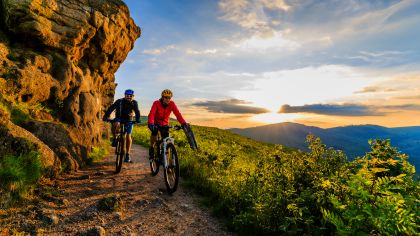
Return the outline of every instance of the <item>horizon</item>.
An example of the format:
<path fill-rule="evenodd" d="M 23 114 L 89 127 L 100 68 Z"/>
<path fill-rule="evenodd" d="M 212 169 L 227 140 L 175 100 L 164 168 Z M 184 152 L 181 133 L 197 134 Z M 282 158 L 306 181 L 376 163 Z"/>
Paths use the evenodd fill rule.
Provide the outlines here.
<path fill-rule="evenodd" d="M 355 125 L 353 124 L 342 126 L 336 126 L 325 128 L 313 125 L 308 125 L 295 122 L 285 121 L 287 122 L 273 123 L 263 125 L 255 126 L 254 126 L 243 128 L 232 127 L 222 128 L 225 129 L 241 129 L 254 128 L 258 128 L 263 126 L 267 126 L 274 125 L 283 124 L 287 123 L 301 125 L 309 127 L 314 127 L 324 129 L 336 128 L 354 126 L 377 126 L 389 129 L 400 128 L 405 128 L 420 127 L 420 125 L 408 126 L 403 126 L 391 127 L 374 124 L 359 124 Z M 217 128 L 216 126 L 215 128 Z"/>
<path fill-rule="evenodd" d="M 159 98 L 161 89 L 170 88 L 174 93 L 174 99 L 186 120 L 193 124 L 222 128 L 242 128 L 289 122 L 325 128 L 353 125 L 372 124 L 390 128 L 397 127 L 418 126 L 420 111 L 420 43 L 417 39 L 420 33 L 414 30 L 420 23 L 420 2 L 413 0 L 399 1 L 395 0 L 339 2 L 327 1 L 241 0 L 196 1 L 188 0 L 178 3 L 166 0 L 144 1 L 126 0 L 131 16 L 142 31 L 142 35 L 136 42 L 134 48 L 116 73 L 117 86 L 115 99 L 120 98 L 127 87 L 135 90 L 142 114 L 147 115 L 153 101 Z"/>

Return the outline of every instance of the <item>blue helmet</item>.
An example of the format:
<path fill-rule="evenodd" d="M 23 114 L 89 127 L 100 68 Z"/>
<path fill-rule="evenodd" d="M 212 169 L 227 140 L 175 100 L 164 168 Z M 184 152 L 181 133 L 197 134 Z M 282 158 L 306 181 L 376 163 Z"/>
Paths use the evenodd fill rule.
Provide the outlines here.
<path fill-rule="evenodd" d="M 130 89 L 125 90 L 125 93 L 123 94 L 128 95 L 134 95 L 134 91 Z"/>

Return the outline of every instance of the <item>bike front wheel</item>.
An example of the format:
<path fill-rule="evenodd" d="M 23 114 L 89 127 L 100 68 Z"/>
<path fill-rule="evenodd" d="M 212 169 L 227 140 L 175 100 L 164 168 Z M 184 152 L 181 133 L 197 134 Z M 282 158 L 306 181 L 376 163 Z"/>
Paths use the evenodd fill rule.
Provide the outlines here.
<path fill-rule="evenodd" d="M 122 168 L 123 159 L 125 154 L 125 150 L 124 145 L 125 147 L 124 138 L 120 136 L 118 139 L 116 149 L 116 159 L 115 163 L 116 167 L 115 173 L 119 174 Z"/>
<path fill-rule="evenodd" d="M 149 160 L 151 172 L 152 176 L 154 176 L 158 174 L 159 170 L 159 150 L 158 145 L 155 144 L 153 147 L 153 155 Z"/>
<path fill-rule="evenodd" d="M 166 156 L 168 165 L 164 170 L 164 178 L 168 193 L 172 193 L 176 191 L 177 189 L 178 184 L 179 180 L 179 173 L 180 173 L 177 153 L 175 147 L 172 143 L 171 143 L 167 145 L 167 149 Z"/>

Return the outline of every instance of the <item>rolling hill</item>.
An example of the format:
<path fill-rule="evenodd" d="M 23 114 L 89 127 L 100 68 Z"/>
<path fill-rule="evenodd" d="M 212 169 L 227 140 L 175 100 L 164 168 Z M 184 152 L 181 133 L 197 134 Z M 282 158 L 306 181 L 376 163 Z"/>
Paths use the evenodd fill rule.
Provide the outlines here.
<path fill-rule="evenodd" d="M 327 146 L 342 150 L 346 153 L 349 158 L 353 158 L 364 155 L 369 149 L 368 140 L 377 138 L 382 139 L 390 139 L 392 145 L 398 148 L 398 150 L 410 156 L 409 161 L 417 167 L 416 169 L 420 168 L 420 126 L 390 128 L 374 125 L 356 125 L 323 129 L 318 127 L 301 125 L 301 124 L 285 122 L 281 123 L 257 127 L 240 129 L 236 128 L 228 130 L 232 132 L 260 141 L 276 144 L 282 144 L 286 146 L 307 151 L 307 146 L 305 142 L 307 135 L 311 133 L 319 137 Z"/>

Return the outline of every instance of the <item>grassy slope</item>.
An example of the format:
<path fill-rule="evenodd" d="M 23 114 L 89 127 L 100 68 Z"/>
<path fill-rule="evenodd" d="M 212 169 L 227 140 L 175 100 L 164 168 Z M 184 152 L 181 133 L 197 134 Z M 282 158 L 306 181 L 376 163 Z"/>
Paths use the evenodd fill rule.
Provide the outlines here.
<path fill-rule="evenodd" d="M 171 131 L 171 136 L 175 138 L 181 169 L 181 174 L 190 186 L 205 196 L 214 213 L 227 217 L 227 224 L 233 230 L 245 235 L 260 234 L 332 234 L 340 227 L 341 221 L 335 222 L 336 214 L 341 214 L 342 219 L 357 219 L 367 222 L 363 224 L 357 223 L 345 232 L 350 234 L 354 231 L 368 233 L 373 230 L 385 233 L 398 231 L 388 231 L 391 227 L 377 228 L 376 215 L 385 216 L 395 211 L 392 207 L 399 201 L 406 201 L 407 205 L 403 206 L 406 212 L 418 211 L 418 207 L 414 207 L 413 202 L 418 194 L 418 184 L 412 181 L 412 172 L 408 171 L 403 180 L 382 186 L 389 195 L 396 189 L 401 189 L 372 213 L 366 214 L 366 210 L 358 210 L 371 206 L 371 202 L 384 194 L 380 191 L 371 193 L 372 187 L 376 182 L 365 182 L 366 173 L 375 175 L 373 171 L 380 171 L 376 168 L 357 171 L 359 164 L 346 162 L 346 157 L 342 152 L 327 148 L 316 139 L 312 139 L 310 152 L 305 153 L 279 145 L 262 143 L 227 131 L 215 128 L 195 126 L 193 128 L 199 148 L 197 151 L 190 150 L 183 131 Z M 146 126 L 136 126 L 133 133 L 134 142 L 148 147 L 150 133 Z M 356 211 L 352 211 L 350 216 L 331 200 L 336 196 L 349 206 L 355 206 Z M 404 221 L 411 229 L 402 232 L 411 233 L 417 223 L 411 218 Z M 394 160 L 411 170 L 411 166 L 404 161 Z M 360 179 L 365 185 L 353 184 Z M 344 225 L 349 224 L 353 222 L 345 221 Z M 323 217 L 329 217 L 328 222 Z M 381 152 L 385 157 L 386 153 Z"/>

